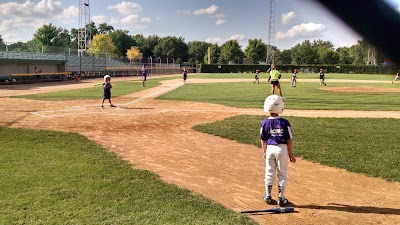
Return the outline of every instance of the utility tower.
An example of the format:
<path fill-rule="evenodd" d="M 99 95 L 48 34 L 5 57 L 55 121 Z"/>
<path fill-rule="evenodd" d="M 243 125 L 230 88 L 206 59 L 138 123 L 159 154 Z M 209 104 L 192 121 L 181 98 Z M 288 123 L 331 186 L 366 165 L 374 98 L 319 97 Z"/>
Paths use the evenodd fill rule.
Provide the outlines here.
<path fill-rule="evenodd" d="M 274 46 L 275 34 L 275 0 L 270 0 L 269 24 L 268 31 L 267 55 L 266 59 L 266 63 L 269 64 L 273 63 L 274 61 L 274 50 L 272 47 L 273 44 Z"/>
<path fill-rule="evenodd" d="M 79 11 L 79 19 L 78 40 L 78 52 L 79 56 L 82 56 L 86 51 L 90 41 L 91 37 L 90 31 L 88 26 L 90 23 L 90 7 L 89 0 L 80 0 Z"/>

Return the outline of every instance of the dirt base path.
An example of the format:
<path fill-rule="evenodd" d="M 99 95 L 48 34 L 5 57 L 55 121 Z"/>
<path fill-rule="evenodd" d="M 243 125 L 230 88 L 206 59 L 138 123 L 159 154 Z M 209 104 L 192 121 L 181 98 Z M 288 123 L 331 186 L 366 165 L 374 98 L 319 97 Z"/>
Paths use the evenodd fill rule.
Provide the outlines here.
<path fill-rule="evenodd" d="M 212 122 L 236 115 L 264 115 L 261 109 L 241 109 L 205 103 L 174 101 L 160 101 L 152 98 L 180 86 L 182 80 L 168 80 L 158 87 L 114 99 L 117 108 L 99 108 L 100 100 L 51 102 L 3 97 L 0 102 L 0 126 L 55 130 L 81 133 L 90 139 L 113 151 L 122 158 L 131 162 L 134 167 L 148 170 L 157 174 L 165 181 L 192 190 L 236 211 L 272 208 L 261 201 L 263 193 L 264 162 L 261 150 L 256 147 L 197 132 L 191 129 L 194 125 Z M 249 215 L 254 219 L 263 224 L 400 224 L 400 184 L 387 182 L 381 179 L 368 177 L 298 159 L 296 163 L 289 166 L 290 179 L 286 196 L 295 204 L 296 212 L 288 214 L 271 214 Z M 319 117 L 387 117 L 400 118 L 400 112 L 332 111 L 286 110 L 284 115 Z M 61 84 L 52 89 L 48 87 L 40 88 L 36 91 L 49 91 L 69 89 Z M 272 193 L 278 193 L 275 186 Z M 19 90 L 18 95 L 25 91 Z M 93 86 L 89 81 L 87 86 Z"/>

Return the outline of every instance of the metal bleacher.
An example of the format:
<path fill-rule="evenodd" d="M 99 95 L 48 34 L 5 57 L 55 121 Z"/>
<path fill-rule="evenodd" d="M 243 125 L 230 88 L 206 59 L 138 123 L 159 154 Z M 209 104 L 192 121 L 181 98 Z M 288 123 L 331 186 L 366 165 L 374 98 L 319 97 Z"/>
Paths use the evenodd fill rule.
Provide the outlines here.
<path fill-rule="evenodd" d="M 27 52 L 21 52 L 5 51 L 1 51 L 0 54 L 0 59 L 4 62 L 9 62 L 30 61 L 42 60 L 49 61 L 57 61 L 64 62 L 67 60 L 66 59 L 65 55 L 61 54 L 56 54 L 46 53 L 46 54 Z"/>

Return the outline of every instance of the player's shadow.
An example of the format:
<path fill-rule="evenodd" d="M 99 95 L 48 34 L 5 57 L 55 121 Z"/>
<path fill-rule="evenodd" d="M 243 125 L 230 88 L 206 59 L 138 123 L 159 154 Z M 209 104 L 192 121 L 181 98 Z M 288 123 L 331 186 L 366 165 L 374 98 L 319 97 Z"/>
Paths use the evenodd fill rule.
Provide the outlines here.
<path fill-rule="evenodd" d="M 340 204 L 332 203 L 328 203 L 328 205 L 326 206 L 314 205 L 296 205 L 293 207 L 299 208 L 312 209 L 341 211 L 355 213 L 363 213 L 393 215 L 400 215 L 400 209 L 392 208 L 379 207 L 365 206 L 355 206 Z"/>

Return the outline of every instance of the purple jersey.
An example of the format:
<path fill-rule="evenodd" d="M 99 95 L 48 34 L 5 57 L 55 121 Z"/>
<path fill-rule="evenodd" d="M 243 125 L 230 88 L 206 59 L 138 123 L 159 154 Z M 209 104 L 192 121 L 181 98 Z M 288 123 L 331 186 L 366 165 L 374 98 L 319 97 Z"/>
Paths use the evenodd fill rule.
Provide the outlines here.
<path fill-rule="evenodd" d="M 142 67 L 141 72 L 142 70 L 142 76 L 147 76 L 147 71 L 145 67 Z"/>
<path fill-rule="evenodd" d="M 260 139 L 266 141 L 266 145 L 270 145 L 287 144 L 287 140 L 292 138 L 292 135 L 291 126 L 288 120 L 284 119 L 280 117 L 270 117 L 268 118 L 263 120 L 261 123 Z"/>

